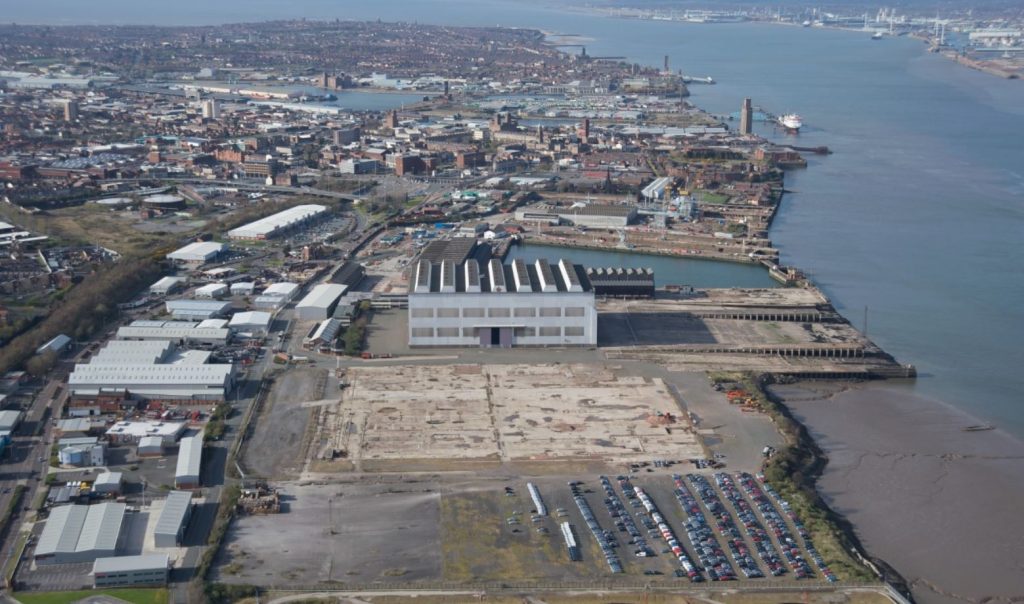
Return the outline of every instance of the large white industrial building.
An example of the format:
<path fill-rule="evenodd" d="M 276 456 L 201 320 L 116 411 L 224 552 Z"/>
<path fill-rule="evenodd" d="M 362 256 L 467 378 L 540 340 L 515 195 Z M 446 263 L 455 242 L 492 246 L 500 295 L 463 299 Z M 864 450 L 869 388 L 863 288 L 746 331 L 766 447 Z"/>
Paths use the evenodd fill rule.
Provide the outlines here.
<path fill-rule="evenodd" d="M 230 364 L 188 364 L 115 366 L 90 364 L 76 366 L 68 379 L 68 385 L 74 397 L 95 397 L 105 393 L 125 393 L 149 400 L 160 400 L 203 403 L 222 401 L 234 385 L 234 367 Z"/>
<path fill-rule="evenodd" d="M 149 288 L 150 293 L 156 295 L 167 295 L 175 292 L 182 288 L 186 282 L 185 278 L 173 276 L 164 276 L 152 285 Z"/>
<path fill-rule="evenodd" d="M 328 210 L 325 206 L 314 204 L 306 204 L 293 207 L 229 231 L 228 238 L 235 239 L 262 240 L 271 238 L 308 222 L 323 214 Z"/>
<path fill-rule="evenodd" d="M 203 442 L 203 435 L 184 437 L 180 441 L 175 476 L 175 488 L 186 489 L 198 488 L 201 484 L 200 476 Z"/>
<path fill-rule="evenodd" d="M 548 224 L 566 223 L 593 228 L 622 228 L 636 221 L 639 212 L 635 206 L 623 205 L 575 204 L 568 206 L 554 206 L 541 204 L 516 211 L 516 221 L 525 222 L 538 222 Z"/>
<path fill-rule="evenodd" d="M 203 343 L 215 345 L 223 345 L 228 342 L 230 335 L 230 330 L 226 328 L 210 327 L 187 321 L 136 321 L 129 325 L 120 327 L 117 333 L 117 337 L 119 341 L 134 340 L 145 340 L 190 343 Z"/>
<path fill-rule="evenodd" d="M 214 242 L 193 242 L 166 255 L 167 259 L 180 263 L 194 266 L 198 266 L 211 261 L 226 250 L 226 246 L 222 243 Z"/>
<path fill-rule="evenodd" d="M 348 287 L 342 284 L 324 283 L 316 286 L 296 305 L 295 314 L 299 320 L 312 320 L 321 321 L 331 316 L 339 301 L 346 291 Z"/>
<path fill-rule="evenodd" d="M 154 547 L 176 547 L 182 544 L 183 537 L 192 512 L 192 493 L 185 491 L 171 491 L 165 501 L 154 530 Z"/>
<path fill-rule="evenodd" d="M 459 265 L 449 259 L 434 263 L 423 259 L 417 264 L 414 285 L 408 297 L 409 346 L 470 346 L 493 347 L 532 346 L 594 346 L 597 341 L 597 316 L 594 294 L 583 268 L 564 259 L 553 265 L 542 259 L 530 264 L 518 259 L 507 266 L 492 258 L 483 271 L 476 260 L 470 259 Z"/>
<path fill-rule="evenodd" d="M 108 502 L 90 506 L 80 505 L 69 505 L 56 507 L 51 511 L 35 549 L 34 557 L 36 564 L 64 564 L 94 562 L 97 558 L 114 556 L 118 550 L 126 509 L 126 504 Z"/>
<path fill-rule="evenodd" d="M 270 313 L 262 311 L 247 311 L 234 314 L 228 326 L 237 333 L 248 334 L 254 336 L 260 336 L 265 335 L 269 330 L 272 317 Z"/>
<path fill-rule="evenodd" d="M 289 282 L 282 282 L 272 284 L 266 287 L 262 293 L 253 300 L 254 308 L 266 310 L 276 310 L 286 305 L 294 296 L 298 289 L 298 284 Z"/>
<path fill-rule="evenodd" d="M 226 315 L 229 311 L 231 307 L 231 302 L 226 302 L 211 300 L 197 300 L 177 299 L 175 300 L 168 300 L 165 305 L 168 312 L 177 318 L 202 320 Z"/>

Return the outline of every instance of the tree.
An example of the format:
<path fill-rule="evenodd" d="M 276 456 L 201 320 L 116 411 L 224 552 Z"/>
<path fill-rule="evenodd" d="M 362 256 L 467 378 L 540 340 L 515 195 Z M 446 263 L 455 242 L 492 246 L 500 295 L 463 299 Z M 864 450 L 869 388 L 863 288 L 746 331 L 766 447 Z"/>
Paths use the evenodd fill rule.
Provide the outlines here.
<path fill-rule="evenodd" d="M 55 365 L 58 358 L 58 353 L 52 350 L 47 350 L 30 358 L 26 363 L 25 367 L 27 372 L 34 377 L 38 378 L 43 376 L 51 370 Z"/>

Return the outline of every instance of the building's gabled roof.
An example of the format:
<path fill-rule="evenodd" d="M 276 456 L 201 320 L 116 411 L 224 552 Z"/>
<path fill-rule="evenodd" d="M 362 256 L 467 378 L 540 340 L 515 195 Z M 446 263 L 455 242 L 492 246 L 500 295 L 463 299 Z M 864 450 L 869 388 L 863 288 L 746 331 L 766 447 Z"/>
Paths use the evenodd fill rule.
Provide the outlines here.
<path fill-rule="evenodd" d="M 421 260 L 415 268 L 413 293 L 551 293 L 590 292 L 592 288 L 584 268 L 565 259 L 552 264 L 545 259 L 539 259 L 529 263 L 521 259 L 513 260 L 511 264 L 504 265 L 496 259 L 491 259 L 484 270 L 475 259 L 469 259 L 458 267 L 448 261 L 436 263 Z"/>

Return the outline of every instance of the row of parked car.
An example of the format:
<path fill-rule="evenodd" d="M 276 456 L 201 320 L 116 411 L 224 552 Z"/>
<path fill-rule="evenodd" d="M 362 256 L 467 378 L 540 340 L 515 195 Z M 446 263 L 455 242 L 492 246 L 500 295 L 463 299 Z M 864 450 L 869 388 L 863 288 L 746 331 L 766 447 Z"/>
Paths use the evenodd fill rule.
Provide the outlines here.
<path fill-rule="evenodd" d="M 578 482 L 572 481 L 569 485 L 573 498 L 584 520 L 602 551 L 612 573 L 617 574 L 623 572 L 622 563 L 615 551 L 618 544 L 615 539 L 614 534 L 603 529 L 597 521 L 593 512 L 580 490 Z"/>
<path fill-rule="evenodd" d="M 703 475 L 695 474 L 688 474 L 687 479 L 708 511 L 715 518 L 715 527 L 723 537 L 737 566 L 746 578 L 760 578 L 764 576 L 751 554 L 738 528 L 708 480 Z"/>
<path fill-rule="evenodd" d="M 804 543 L 804 547 L 806 551 L 827 581 L 834 583 L 838 581 L 837 577 L 830 569 L 823 558 L 815 548 L 808 532 L 804 525 L 796 513 L 792 509 L 789 503 L 778 494 L 764 479 L 763 474 L 758 474 L 757 478 L 760 482 L 764 491 L 772 499 L 779 504 L 785 514 L 790 518 Z"/>
<path fill-rule="evenodd" d="M 692 548 L 709 579 L 713 581 L 728 581 L 736 579 L 735 572 L 715 537 L 711 528 L 706 522 L 706 518 L 699 505 L 684 482 L 683 477 L 677 474 L 672 476 L 675 486 L 674 493 L 686 519 L 684 523 L 684 528 Z"/>
<path fill-rule="evenodd" d="M 713 476 L 720 489 L 732 506 L 737 518 L 750 538 L 761 560 L 767 567 L 769 572 L 776 577 L 784 575 L 787 571 L 786 567 L 783 563 L 767 532 L 759 521 L 753 510 L 737 488 L 731 476 L 725 473 L 717 473 Z"/>
<path fill-rule="evenodd" d="M 769 531 L 774 534 L 781 548 L 783 555 L 797 579 L 813 578 L 813 571 L 804 559 L 796 542 L 784 519 L 778 512 L 762 491 L 750 473 L 739 473 L 737 478 L 742 489 L 758 509 L 764 519 Z"/>

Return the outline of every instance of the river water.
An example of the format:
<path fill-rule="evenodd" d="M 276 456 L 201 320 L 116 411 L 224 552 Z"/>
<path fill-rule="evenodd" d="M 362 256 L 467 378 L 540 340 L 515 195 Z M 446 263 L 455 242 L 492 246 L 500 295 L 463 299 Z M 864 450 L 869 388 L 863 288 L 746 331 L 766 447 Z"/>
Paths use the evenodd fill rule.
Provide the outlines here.
<path fill-rule="evenodd" d="M 522 259 L 531 262 L 541 257 L 555 263 L 560 259 L 565 258 L 587 267 L 651 268 L 654 272 L 656 286 L 675 285 L 687 285 L 699 288 L 723 288 L 727 287 L 756 288 L 779 287 L 778 283 L 771 278 L 765 268 L 759 265 L 643 254 L 612 250 L 575 249 L 556 246 L 527 244 L 511 246 L 507 260 Z"/>
<path fill-rule="evenodd" d="M 860 326 L 867 306 L 869 336 L 900 360 L 918 365 L 921 376 L 913 388 L 1024 436 L 1024 413 L 1019 404 L 1024 387 L 1024 304 L 1024 270 L 1020 259 L 1024 230 L 1024 82 L 1003 80 L 964 68 L 926 52 L 922 43 L 908 39 L 871 40 L 863 33 L 757 24 L 703 25 L 610 19 L 519 2 L 491 0 L 403 0 L 360 4 L 330 0 L 227 0 L 215 3 L 184 0 L 171 4 L 138 3 L 133 0 L 48 0 L 5 7 L 5 21 L 64 23 L 124 22 L 202 24 L 285 18 L 404 20 L 459 25 L 520 26 L 585 36 L 589 55 L 620 55 L 645 64 L 660 65 L 664 54 L 687 75 L 715 77 L 717 86 L 691 86 L 693 102 L 717 114 L 734 113 L 746 95 L 772 113 L 799 112 L 807 125 L 796 140 L 801 145 L 829 145 L 835 155 L 810 158 L 809 169 L 787 175 L 787 194 L 771 234 L 786 262 L 807 270 L 840 310 Z M 762 125 L 762 133 L 785 141 L 785 137 Z"/>

